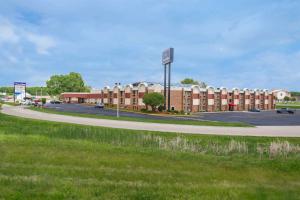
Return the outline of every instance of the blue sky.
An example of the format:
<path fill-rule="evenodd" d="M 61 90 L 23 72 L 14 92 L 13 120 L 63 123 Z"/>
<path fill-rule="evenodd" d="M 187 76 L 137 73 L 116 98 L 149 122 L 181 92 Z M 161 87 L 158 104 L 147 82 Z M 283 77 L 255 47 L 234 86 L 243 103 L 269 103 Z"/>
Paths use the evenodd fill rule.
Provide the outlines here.
<path fill-rule="evenodd" d="M 72 1 L 58 0 L 45 0 L 41 1 L 31 0 L 0 0 L 0 85 L 11 85 L 15 81 L 26 81 L 30 86 L 44 85 L 46 80 L 53 74 L 64 74 L 73 71 L 81 73 L 89 86 L 100 88 L 106 85 L 111 85 L 117 82 L 128 83 L 138 81 L 150 81 L 161 82 L 163 78 L 163 68 L 161 64 L 161 52 L 168 47 L 175 47 L 175 59 L 172 70 L 172 82 L 177 82 L 186 77 L 191 77 L 205 82 L 215 87 L 264 88 L 282 88 L 300 91 L 300 1 L 296 0 L 241 0 L 237 1 L 195 0 L 184 1 L 178 0 L 161 1 L 147 0 Z"/>

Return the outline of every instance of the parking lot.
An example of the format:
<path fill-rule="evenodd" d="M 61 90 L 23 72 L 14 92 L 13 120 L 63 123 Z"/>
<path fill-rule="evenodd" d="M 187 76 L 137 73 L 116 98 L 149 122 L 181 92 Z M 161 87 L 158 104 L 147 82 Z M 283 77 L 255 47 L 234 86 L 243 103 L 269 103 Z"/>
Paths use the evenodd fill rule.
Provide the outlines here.
<path fill-rule="evenodd" d="M 109 116 L 116 116 L 117 112 L 116 110 L 112 109 L 106 109 L 108 108 L 103 109 L 99 108 L 95 108 L 94 106 L 89 106 L 81 104 L 46 104 L 45 107 L 57 110 L 58 111 L 71 112 L 87 114 L 91 114 Z M 145 118 L 154 119 L 166 119 L 165 117 L 161 116 L 155 116 L 146 114 L 130 112 L 120 111 L 120 116 L 129 117 Z M 170 120 L 174 119 L 172 118 L 174 117 L 169 117 Z"/>
<path fill-rule="evenodd" d="M 242 122 L 250 124 L 257 126 L 293 126 L 300 125 L 300 110 L 297 110 L 295 114 L 277 114 L 276 111 L 247 112 L 230 112 L 208 113 L 197 113 L 192 116 L 180 117 L 172 116 L 168 117 L 151 115 L 139 113 L 120 111 L 120 116 L 154 119 L 160 119 L 171 120 L 175 119 L 180 120 L 208 120 L 212 121 L 235 122 Z M 102 115 L 109 116 L 116 116 L 116 110 L 110 109 L 104 109 L 94 108 L 93 106 L 89 106 L 78 104 L 46 104 L 46 107 L 60 111 L 81 113 L 88 114 Z"/>
<path fill-rule="evenodd" d="M 293 126 L 300 125 L 300 110 L 297 110 L 295 114 L 277 114 L 275 110 L 271 111 L 251 112 L 231 112 L 209 113 L 202 113 L 196 114 L 198 119 L 209 120 L 217 121 L 232 122 L 242 122 L 258 126 Z"/>

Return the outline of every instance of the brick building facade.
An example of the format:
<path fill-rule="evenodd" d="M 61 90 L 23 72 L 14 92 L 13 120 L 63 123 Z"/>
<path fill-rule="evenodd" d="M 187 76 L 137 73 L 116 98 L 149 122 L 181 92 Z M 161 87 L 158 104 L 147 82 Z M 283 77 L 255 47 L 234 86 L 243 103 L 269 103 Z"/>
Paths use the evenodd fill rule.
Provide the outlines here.
<path fill-rule="evenodd" d="M 252 109 L 270 110 L 275 108 L 275 101 L 274 94 L 265 89 L 265 90 L 256 89 L 252 90 L 246 88 L 241 90 L 237 88 L 229 89 L 223 87 L 219 88 L 216 88 L 209 86 L 205 88 L 201 88 L 197 85 L 173 85 L 171 88 L 171 100 L 170 102 L 172 110 L 191 112 L 207 112 L 230 111 L 246 111 Z M 64 102 L 71 103 L 103 103 L 108 106 L 115 106 L 118 102 L 121 108 L 136 110 L 139 110 L 146 107 L 143 101 L 143 96 L 147 93 L 157 92 L 163 94 L 164 90 L 163 85 L 152 83 L 141 82 L 141 83 L 130 84 L 123 86 L 116 86 L 112 88 L 108 87 L 104 87 L 99 93 L 62 93 L 61 98 Z"/>

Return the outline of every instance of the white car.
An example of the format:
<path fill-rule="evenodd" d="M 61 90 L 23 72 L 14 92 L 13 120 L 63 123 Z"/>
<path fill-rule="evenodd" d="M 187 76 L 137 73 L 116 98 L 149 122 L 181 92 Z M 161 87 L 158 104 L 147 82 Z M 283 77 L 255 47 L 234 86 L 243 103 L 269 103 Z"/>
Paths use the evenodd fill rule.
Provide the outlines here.
<path fill-rule="evenodd" d="M 104 104 L 103 103 L 99 103 L 94 107 L 97 108 L 104 109 Z"/>
<path fill-rule="evenodd" d="M 22 105 L 32 105 L 32 102 L 29 100 L 24 100 L 26 101 L 22 101 L 21 104 Z"/>

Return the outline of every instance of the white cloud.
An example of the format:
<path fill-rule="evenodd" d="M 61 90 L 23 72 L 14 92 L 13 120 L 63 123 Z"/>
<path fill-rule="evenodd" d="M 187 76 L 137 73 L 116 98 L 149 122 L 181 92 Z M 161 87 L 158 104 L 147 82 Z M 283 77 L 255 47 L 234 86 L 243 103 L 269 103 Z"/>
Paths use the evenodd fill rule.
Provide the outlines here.
<path fill-rule="evenodd" d="M 17 43 L 19 41 L 19 37 L 16 33 L 14 29 L 14 26 L 10 23 L 6 21 L 2 20 L 1 22 L 0 20 L 0 43 L 8 42 L 13 43 Z"/>
<path fill-rule="evenodd" d="M 22 49 L 26 46 L 28 42 L 32 43 L 36 48 L 36 52 L 39 54 L 46 55 L 50 53 L 50 49 L 56 46 L 57 44 L 55 39 L 48 35 L 43 34 L 39 33 L 36 31 L 31 31 L 31 27 L 23 26 L 18 25 L 13 23 L 9 20 L 0 16 L 0 45 L 6 43 L 5 47 L 3 46 L 0 48 L 4 48 L 3 50 L 13 49 L 13 52 L 16 53 L 15 50 L 18 49 Z M 7 59 L 11 60 L 10 58 Z"/>
<path fill-rule="evenodd" d="M 43 35 L 39 35 L 31 33 L 27 33 L 26 38 L 36 46 L 37 53 L 42 54 L 49 54 L 49 49 L 50 49 L 56 46 L 56 42 L 55 41 L 52 37 Z"/>

